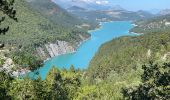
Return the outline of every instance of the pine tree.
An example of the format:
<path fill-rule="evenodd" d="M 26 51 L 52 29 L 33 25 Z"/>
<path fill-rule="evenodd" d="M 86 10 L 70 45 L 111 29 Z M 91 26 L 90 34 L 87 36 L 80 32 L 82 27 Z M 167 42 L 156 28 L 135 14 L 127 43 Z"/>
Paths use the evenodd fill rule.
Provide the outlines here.
<path fill-rule="evenodd" d="M 67 100 L 67 95 L 65 89 L 64 91 L 63 80 L 59 69 L 57 69 L 54 65 L 48 73 L 46 77 L 45 84 L 46 82 L 46 84 L 45 88 L 46 86 L 47 95 L 48 99 L 53 100 Z"/>
<path fill-rule="evenodd" d="M 3 15 L 0 19 L 0 26 L 2 22 L 5 21 L 5 17 L 6 19 L 5 15 L 6 15 L 12 19 L 16 21 L 17 21 L 17 19 L 15 15 L 16 15 L 16 9 L 15 11 L 13 6 L 14 4 L 14 0 L 0 0 L 0 12 L 4 13 L 3 14 Z M 9 30 L 9 26 L 5 27 L 7 28 L 0 28 L 0 36 L 1 34 L 5 35 L 5 33 Z"/>
<path fill-rule="evenodd" d="M 8 92 L 7 94 L 8 91 L 8 87 L 9 88 L 11 81 L 12 83 L 13 78 L 12 78 L 7 74 L 3 72 L 0 72 L 0 100 L 10 100 L 11 97 L 8 95 L 7 96 Z"/>
<path fill-rule="evenodd" d="M 123 89 L 123 93 L 125 98 L 125 100 L 169 100 L 170 98 L 170 63 L 165 63 L 161 64 L 159 63 L 153 64 L 155 63 L 151 62 L 147 65 L 143 65 L 144 72 L 142 76 L 141 75 L 142 83 L 142 84 L 136 87 L 134 87 Z"/>

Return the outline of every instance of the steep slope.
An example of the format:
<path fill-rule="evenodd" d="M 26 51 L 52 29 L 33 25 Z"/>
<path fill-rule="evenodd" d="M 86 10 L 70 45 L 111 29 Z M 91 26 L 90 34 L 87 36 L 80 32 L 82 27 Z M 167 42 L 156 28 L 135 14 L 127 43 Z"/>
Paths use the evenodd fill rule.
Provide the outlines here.
<path fill-rule="evenodd" d="M 50 0 L 25 0 L 30 4 L 31 8 L 32 8 L 40 13 L 44 16 L 51 20 L 52 21 L 56 24 L 62 26 L 67 26 L 67 28 L 71 26 L 74 27 L 75 25 L 82 24 L 80 19 L 77 18 L 73 16 L 66 11 Z"/>
<path fill-rule="evenodd" d="M 86 10 L 87 10 L 87 9 L 77 6 L 72 6 L 66 9 L 71 12 L 71 11 L 80 10 L 78 11 Z"/>
<path fill-rule="evenodd" d="M 161 61 L 161 62 L 170 60 L 169 52 L 170 50 L 170 32 L 160 27 L 159 30 L 153 31 L 143 30 L 141 29 L 145 34 L 139 36 L 129 37 L 121 37 L 113 40 L 101 46 L 101 47 L 95 56 L 90 63 L 90 65 L 87 71 L 88 76 L 87 78 L 90 84 L 96 85 L 99 86 L 100 91 L 102 91 L 103 87 L 104 84 L 107 87 L 103 89 L 106 91 L 110 91 L 108 92 L 101 92 L 101 94 L 105 95 L 109 98 L 113 98 L 112 96 L 115 95 L 114 96 L 114 99 L 122 99 L 121 89 L 122 87 L 135 86 L 139 84 L 141 80 L 140 81 L 140 76 L 142 73 L 142 65 L 147 63 L 150 61 Z M 155 23 L 160 20 L 155 20 L 154 23 Z M 112 95 L 109 95 L 110 92 Z M 149 20 L 153 20 L 155 19 L 151 19 Z"/>
<path fill-rule="evenodd" d="M 107 78 L 108 74 L 112 74 L 110 72 L 113 70 L 120 73 L 122 72 L 123 73 L 127 72 L 133 68 L 133 66 L 135 70 L 137 66 L 136 64 L 145 63 L 143 62 L 147 61 L 148 57 L 152 57 L 152 59 L 161 58 L 164 54 L 170 50 L 169 46 L 170 40 L 168 37 L 170 36 L 170 32 L 163 31 L 150 33 L 144 35 L 133 37 L 122 37 L 111 41 L 103 45 L 95 56 L 91 62 L 89 69 L 91 69 L 91 74 L 92 74 L 98 78 L 102 78 L 103 79 Z"/>
<path fill-rule="evenodd" d="M 65 53 L 74 51 L 72 50 L 74 48 L 84 39 L 89 37 L 89 34 L 84 30 L 76 28 L 74 25 L 80 24 L 75 21 L 76 19 L 65 11 L 64 11 L 59 7 L 50 1 L 48 0 L 44 0 L 41 2 L 37 0 L 36 6 L 34 9 L 30 4 L 30 2 L 33 2 L 33 0 L 29 0 L 29 3 L 25 1 L 23 0 L 17 0 L 15 6 L 17 13 L 18 22 L 13 22 L 10 19 L 5 22 L 6 24 L 10 24 L 10 28 L 9 32 L 5 35 L 0 37 L 0 41 L 5 44 L 9 47 L 11 46 L 22 51 L 25 51 L 31 54 L 35 54 L 37 52 L 36 48 L 40 47 L 44 49 L 43 51 L 48 56 L 44 58 L 50 57 L 50 53 L 52 53 L 44 46 L 46 45 L 44 44 L 49 45 L 52 43 L 58 45 L 58 46 L 53 47 L 57 50 L 59 45 L 61 50 L 65 48 L 66 49 L 68 45 L 72 47 L 73 48 L 72 49 L 65 50 L 66 51 Z M 57 12 L 52 13 L 52 15 L 48 15 L 53 7 L 57 9 Z M 50 2 L 49 6 L 43 4 Z M 62 42 L 64 47 L 61 47 L 62 44 L 57 44 Z M 56 42 L 59 40 L 61 42 Z M 59 53 L 60 54 L 58 51 L 57 54 Z M 44 5 L 45 7 L 43 8 Z"/>
<path fill-rule="evenodd" d="M 136 25 L 137 26 L 130 31 L 134 32 L 143 33 L 150 32 L 154 32 L 162 30 L 163 32 L 163 30 L 167 30 L 167 32 L 170 28 L 170 15 L 162 15 L 164 16 L 153 17 L 155 18 L 148 19 L 137 21 L 135 23 Z"/>

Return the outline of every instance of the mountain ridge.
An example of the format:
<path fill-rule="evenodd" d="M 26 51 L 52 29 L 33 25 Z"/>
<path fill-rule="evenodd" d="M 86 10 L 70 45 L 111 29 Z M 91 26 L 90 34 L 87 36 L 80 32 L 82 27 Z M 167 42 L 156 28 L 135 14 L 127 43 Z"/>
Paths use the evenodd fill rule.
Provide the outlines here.
<path fill-rule="evenodd" d="M 51 19 L 48 17 L 52 17 L 47 15 L 46 16 L 45 12 L 49 12 L 48 7 L 50 9 L 57 6 L 56 4 L 48 0 L 43 0 L 36 1 L 36 9 L 31 6 L 33 5 L 30 5 L 30 1 L 29 2 L 25 0 L 19 0 L 15 1 L 15 8 L 17 11 L 16 17 L 18 18 L 18 22 L 13 22 L 11 19 L 7 18 L 5 22 L 4 26 L 9 25 L 12 27 L 9 30 L 6 35 L 1 35 L 0 40 L 1 43 L 5 44 L 4 50 L 8 51 L 3 54 L 4 58 L 8 58 L 12 59 L 16 66 L 10 67 L 9 68 L 17 69 L 18 70 L 22 68 L 24 69 L 26 65 L 28 69 L 34 69 L 40 66 L 35 64 L 39 64 L 44 60 L 48 58 L 53 57 L 53 55 L 57 55 L 62 54 L 73 52 L 77 47 L 84 39 L 89 38 L 90 34 L 88 34 L 86 29 L 81 29 L 76 27 L 75 25 L 83 24 L 78 22 L 73 21 L 78 18 L 72 19 L 73 15 L 71 18 L 68 25 L 65 23 L 69 22 L 67 21 L 64 23 L 60 23 L 60 21 L 64 21 L 64 19 L 71 16 L 66 12 L 61 10 L 60 12 L 65 14 L 59 14 L 55 16 L 59 16 L 58 17 L 56 21 L 53 21 L 57 18 Z M 40 8 L 47 2 L 51 3 L 48 5 L 44 6 L 44 8 L 41 13 L 39 8 Z M 38 54 L 43 54 L 46 56 L 42 56 Z M 51 44 L 56 44 L 51 46 L 50 47 Z M 45 10 L 44 13 L 43 12 L 42 14 L 43 10 Z M 34 1 L 32 0 L 31 0 L 32 3 Z M 63 52 L 59 51 L 63 50 Z M 56 15 L 51 15 L 54 16 Z M 42 49 L 37 49 L 40 48 Z M 60 49 L 62 50 L 57 50 Z"/>

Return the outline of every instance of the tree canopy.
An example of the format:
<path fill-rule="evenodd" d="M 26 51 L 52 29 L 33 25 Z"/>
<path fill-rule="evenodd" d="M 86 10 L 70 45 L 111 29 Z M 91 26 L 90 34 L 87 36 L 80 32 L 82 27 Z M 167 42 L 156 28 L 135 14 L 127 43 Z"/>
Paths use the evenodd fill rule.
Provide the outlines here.
<path fill-rule="evenodd" d="M 139 86 L 128 88 L 123 89 L 123 93 L 126 100 L 169 100 L 170 98 L 170 63 L 166 63 L 160 64 L 162 63 L 156 63 L 150 62 L 149 64 L 145 65 L 142 67 L 144 71 L 144 72 L 141 76 L 142 82 Z"/>
<path fill-rule="evenodd" d="M 5 14 L 6 15 L 12 19 L 16 21 L 17 21 L 17 18 L 15 17 L 16 13 L 16 11 L 13 6 L 14 4 L 14 0 L 0 0 L 0 13 L 1 11 L 4 15 L 4 17 L 3 15 L 0 19 L 0 26 L 2 22 L 5 21 L 5 17 L 6 19 Z M 5 36 L 5 33 L 9 30 L 9 26 L 8 26 L 4 28 L 0 28 L 0 34 L 4 34 Z"/>

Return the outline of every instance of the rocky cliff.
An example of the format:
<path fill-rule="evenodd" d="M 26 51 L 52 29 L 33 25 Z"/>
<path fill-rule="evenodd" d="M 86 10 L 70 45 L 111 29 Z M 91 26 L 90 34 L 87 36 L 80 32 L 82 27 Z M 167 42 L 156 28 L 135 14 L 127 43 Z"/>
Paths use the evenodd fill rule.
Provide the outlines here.
<path fill-rule="evenodd" d="M 69 43 L 64 41 L 58 41 L 58 40 L 54 43 L 48 43 L 43 46 L 45 47 L 40 47 L 36 48 L 38 54 L 42 59 L 47 60 L 48 58 L 52 58 L 52 57 L 64 54 L 71 53 L 75 52 L 76 50 L 76 48 Z"/>
<path fill-rule="evenodd" d="M 10 53 L 10 51 L 6 48 L 4 49 L 0 49 L 0 72 L 4 72 L 8 74 L 13 77 L 17 77 L 25 75 L 25 74 L 30 72 L 31 71 L 27 68 L 24 68 L 20 66 L 15 63 L 14 62 L 11 58 L 10 58 L 5 55 Z"/>

